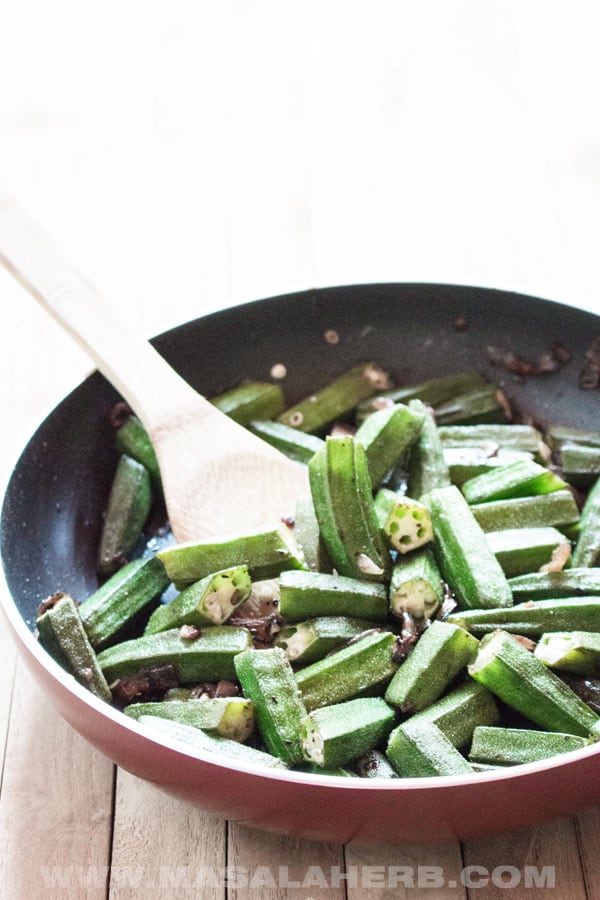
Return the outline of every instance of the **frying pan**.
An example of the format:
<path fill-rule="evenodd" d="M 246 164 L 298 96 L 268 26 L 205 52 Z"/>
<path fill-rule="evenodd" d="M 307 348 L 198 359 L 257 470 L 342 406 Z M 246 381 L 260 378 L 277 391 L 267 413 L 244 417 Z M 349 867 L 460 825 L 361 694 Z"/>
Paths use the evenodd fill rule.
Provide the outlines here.
<path fill-rule="evenodd" d="M 125 769 L 171 793 L 235 821 L 269 830 L 329 841 L 437 841 L 449 838 L 467 839 L 528 826 L 600 801 L 600 750 L 592 747 L 511 771 L 455 777 L 389 780 L 344 778 L 264 770 L 159 741 L 143 733 L 141 727 L 79 686 L 38 645 L 32 633 L 39 601 L 59 589 L 83 599 L 96 589 L 95 559 L 101 521 L 116 461 L 109 412 L 118 397 L 102 376 L 95 372 L 71 393 L 40 426 L 21 455 L 7 488 L 1 517 L 1 552 L 7 589 L 1 592 L 3 610 L 22 656 L 39 685 L 63 717 L 92 744 Z M 421 284 L 374 284 L 316 289 L 262 300 L 218 312 L 185 324 L 155 338 L 155 347 L 202 394 L 212 396 L 244 378 L 269 379 L 272 365 L 283 362 L 288 373 L 283 383 L 289 403 L 295 402 L 362 360 L 373 359 L 385 367 L 398 384 L 473 369 L 501 385 L 512 402 L 543 426 L 553 423 L 598 430 L 599 392 L 579 389 L 578 376 L 588 345 L 600 329 L 599 317 L 557 303 L 509 292 L 465 286 Z M 491 345 L 535 359 L 559 339 L 573 356 L 557 373 L 522 380 L 491 364 L 487 349 Z M 337 344 L 324 338 L 330 331 L 337 332 Z"/>

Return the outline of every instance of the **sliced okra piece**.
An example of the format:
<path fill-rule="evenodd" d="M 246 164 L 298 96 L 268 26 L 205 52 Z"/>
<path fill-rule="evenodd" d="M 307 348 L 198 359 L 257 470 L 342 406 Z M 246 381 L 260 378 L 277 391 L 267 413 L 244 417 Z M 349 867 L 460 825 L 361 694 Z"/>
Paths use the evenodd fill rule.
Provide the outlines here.
<path fill-rule="evenodd" d="M 408 495 L 416 499 L 421 499 L 423 495 L 435 488 L 447 486 L 451 483 L 448 467 L 445 460 L 443 448 L 435 420 L 431 412 L 422 401 L 417 399 L 410 401 L 409 408 L 424 415 L 424 419 L 420 434 L 412 449 L 408 464 Z"/>
<path fill-rule="evenodd" d="M 348 414 L 362 401 L 390 387 L 389 379 L 386 373 L 372 361 L 359 365 L 344 373 L 321 389 L 279 415 L 278 420 L 284 424 L 305 432 L 320 433 L 333 421 Z"/>
<path fill-rule="evenodd" d="M 509 465 L 497 468 L 467 481 L 462 486 L 462 492 L 469 504 L 475 504 L 498 500 L 549 493 L 568 488 L 566 482 L 555 473 L 532 460 L 520 460 Z"/>
<path fill-rule="evenodd" d="M 122 455 L 119 460 L 112 484 L 100 539 L 97 565 L 99 574 L 104 577 L 110 576 L 127 561 L 127 556 L 139 538 L 149 513 L 152 501 L 152 494 L 149 474 L 145 466 L 128 456 Z"/>
<path fill-rule="evenodd" d="M 377 622 L 383 622 L 387 619 L 388 607 L 386 586 L 333 574 L 289 570 L 282 573 L 279 580 L 280 592 L 280 612 L 285 621 L 294 622 L 318 616 L 346 616 L 365 619 Z"/>
<path fill-rule="evenodd" d="M 323 444 L 323 439 L 315 435 L 303 432 L 282 423 L 266 420 L 253 420 L 249 425 L 249 430 L 280 451 L 290 458 L 306 465 Z"/>
<path fill-rule="evenodd" d="M 595 567 L 600 566 L 600 477 L 590 491 L 583 506 L 580 521 L 580 530 L 573 553 L 572 560 L 573 567 Z"/>
<path fill-rule="evenodd" d="M 513 597 L 515 603 L 521 603 L 529 600 L 536 601 L 546 599 L 556 599 L 581 596 L 600 596 L 600 568 L 590 568 L 584 567 L 576 568 L 572 567 L 561 571 L 529 573 L 509 579 Z"/>
<path fill-rule="evenodd" d="M 67 594 L 58 594 L 51 598 L 53 604 L 38 616 L 36 623 L 40 642 L 56 660 L 60 664 L 82 685 L 87 688 L 99 698 L 108 702 L 112 700 L 111 692 L 93 648 L 86 634 L 75 601 Z"/>
<path fill-rule="evenodd" d="M 569 443 L 581 444 L 593 447 L 600 447 L 600 431 L 596 431 L 573 428 L 573 427 L 553 426 L 547 431 L 546 438 L 553 450 L 560 450 L 564 444 Z"/>
<path fill-rule="evenodd" d="M 382 489 L 375 495 L 375 510 L 378 520 L 386 535 L 391 549 L 403 555 L 411 552 L 433 541 L 433 528 L 429 511 L 423 504 L 406 496 L 400 496 L 395 492 L 388 489 Z"/>
<path fill-rule="evenodd" d="M 450 692 L 430 706 L 412 716 L 413 723 L 426 722 L 436 725 L 453 745 L 459 749 L 467 747 L 471 742 L 474 729 L 480 725 L 495 725 L 499 720 L 500 714 L 494 695 L 484 686 L 470 678 L 466 682 Z"/>
<path fill-rule="evenodd" d="M 565 566 L 568 562 L 571 554 L 571 544 L 565 536 L 555 528 L 549 527 L 516 528 L 499 531 L 488 532 L 486 536 L 488 544 L 494 554 L 507 578 L 537 571 L 553 562 L 553 555 L 557 565 Z M 560 552 L 560 560 L 554 555 Z"/>
<path fill-rule="evenodd" d="M 481 387 L 456 395 L 447 401 L 434 407 L 434 415 L 438 425 L 447 425 L 458 424 L 469 425 L 491 423 L 506 423 L 511 417 L 510 406 L 506 396 L 496 385 L 488 384 Z"/>
<path fill-rule="evenodd" d="M 478 476 L 521 460 L 533 460 L 533 453 L 512 449 L 498 449 L 491 454 L 476 447 L 468 447 L 454 448 L 444 448 L 444 459 L 448 467 L 451 482 L 460 487 L 466 482 Z"/>
<path fill-rule="evenodd" d="M 149 435 L 140 421 L 135 415 L 130 415 L 123 425 L 118 428 L 115 434 L 115 447 L 120 454 L 127 455 L 143 465 L 148 471 L 153 488 L 160 494 L 162 490 L 162 484 L 158 460 Z"/>
<path fill-rule="evenodd" d="M 375 749 L 368 752 L 355 761 L 355 768 L 359 777 L 368 778 L 380 777 L 383 778 L 397 778 L 398 774 L 385 756 L 381 751 Z"/>
<path fill-rule="evenodd" d="M 299 548 L 303 554 L 306 566 L 310 570 L 325 573 L 330 573 L 333 567 L 329 553 L 321 535 L 311 496 L 297 499 L 294 524 L 294 535 Z"/>
<path fill-rule="evenodd" d="M 151 634 L 187 625 L 221 625 L 225 623 L 240 604 L 250 597 L 252 586 L 246 565 L 214 573 L 184 589 L 170 603 L 159 606 L 150 617 L 144 633 Z"/>
<path fill-rule="evenodd" d="M 423 709 L 435 702 L 447 689 L 455 679 L 475 658 L 478 648 L 478 641 L 462 628 L 435 620 L 420 637 L 407 659 L 402 663 L 390 682 L 385 693 L 385 700 L 391 705 L 400 709 L 401 713 L 413 713 Z"/>
<path fill-rule="evenodd" d="M 179 722 L 152 715 L 142 715 L 138 721 L 140 725 L 147 729 L 149 734 L 159 739 L 172 740 L 198 750 L 205 751 L 218 755 L 221 761 L 229 759 L 233 762 L 245 763 L 273 768 L 287 768 L 286 764 L 279 758 L 253 747 L 228 738 L 206 732 L 198 728 Z"/>
<path fill-rule="evenodd" d="M 355 435 L 355 439 L 365 447 L 372 485 L 377 486 L 392 469 L 403 462 L 407 458 L 411 448 L 419 436 L 426 416 L 421 410 L 399 404 L 393 407 L 375 412 L 361 424 Z"/>
<path fill-rule="evenodd" d="M 393 656 L 397 638 L 391 632 L 375 632 L 366 635 L 296 673 L 296 680 L 306 707 L 308 711 L 324 706 L 336 704 L 353 698 L 364 692 L 377 689 L 382 693 L 397 668 Z"/>
<path fill-rule="evenodd" d="M 390 610 L 398 617 L 407 612 L 417 623 L 432 618 L 443 603 L 444 591 L 441 575 L 431 548 L 425 548 L 405 557 L 401 558 L 397 561 L 392 570 L 389 593 Z"/>
<path fill-rule="evenodd" d="M 560 460 L 562 473 L 567 481 L 574 486 L 581 489 L 587 489 L 600 477 L 600 446 L 594 447 L 572 443 L 564 443 L 561 449 Z"/>
<path fill-rule="evenodd" d="M 365 448 L 351 437 L 327 438 L 325 447 L 316 454 L 309 464 L 309 474 L 311 493 L 321 534 L 330 554 L 335 568 L 340 575 L 378 582 L 384 581 L 390 569 L 391 561 L 386 541 L 375 514 L 371 481 L 369 475 Z"/>
<path fill-rule="evenodd" d="M 473 772 L 472 767 L 462 754 L 454 746 L 437 726 L 429 722 L 409 719 L 392 730 L 385 753 L 401 777 L 421 777 L 468 774 Z"/>
<path fill-rule="evenodd" d="M 99 650 L 116 641 L 137 615 L 143 612 L 165 591 L 169 584 L 169 579 L 163 564 L 155 557 L 131 561 L 109 578 L 99 589 L 85 600 L 79 607 L 79 613 L 90 642 L 95 649 Z"/>
<path fill-rule="evenodd" d="M 352 700 L 314 710 L 304 719 L 301 732 L 301 745 L 304 758 L 320 767 L 327 768 L 343 767 L 379 745 L 389 734 L 394 724 L 395 714 L 385 701 L 378 697 L 353 698 Z"/>
<path fill-rule="evenodd" d="M 230 418 L 242 425 L 247 426 L 254 420 L 263 420 L 274 419 L 285 409 L 285 400 L 283 390 L 280 384 L 268 382 L 250 382 L 238 386 L 211 398 L 211 403 Z"/>
<path fill-rule="evenodd" d="M 431 513 L 435 537 L 434 544 L 436 559 L 443 577 L 455 593 L 461 605 L 472 608 L 492 608 L 512 605 L 512 594 L 505 576 L 486 539 L 486 535 L 476 521 L 465 499 L 454 485 L 433 490 L 423 499 Z"/>
<path fill-rule="evenodd" d="M 300 741 L 302 723 L 307 714 L 289 662 L 280 647 L 263 650 L 249 649 L 238 655 L 235 660 L 237 676 L 244 693 L 253 703 L 258 730 L 269 752 L 280 758 L 289 765 L 295 765 L 303 759 Z"/>
<path fill-rule="evenodd" d="M 469 753 L 469 761 L 479 763 L 503 766 L 517 765 L 542 760 L 553 756 L 582 748 L 592 743 L 592 739 L 566 733 L 515 728 L 479 726 L 474 731 L 472 744 Z"/>
<path fill-rule="evenodd" d="M 579 511 L 573 494 L 568 490 L 560 490 L 545 494 L 526 497 L 492 501 L 479 504 L 472 507 L 473 514 L 477 521 L 485 532 L 500 531 L 513 528 L 528 528 L 546 526 L 562 527 L 574 525 L 579 519 Z"/>
<path fill-rule="evenodd" d="M 254 729 L 254 712 L 251 700 L 241 697 L 216 698 L 177 700 L 164 700 L 157 702 L 145 702 L 132 704 L 124 708 L 125 714 L 137 720 L 146 715 L 160 717 L 219 734 L 223 737 L 242 742 L 247 741 Z"/>
<path fill-rule="evenodd" d="M 250 576 L 254 582 L 277 577 L 284 569 L 305 568 L 304 560 L 290 528 L 283 524 L 276 528 L 267 529 L 255 533 L 238 535 L 216 543 L 184 543 L 167 547 L 159 551 L 157 555 L 163 563 L 171 580 L 179 585 L 198 581 L 217 571 L 247 565 Z"/>
<path fill-rule="evenodd" d="M 540 638 L 536 646 L 534 653 L 541 661 L 551 669 L 589 676 L 600 675 L 600 632 L 574 631 L 544 633 Z"/>
<path fill-rule="evenodd" d="M 541 433 L 533 426 L 521 424 L 480 424 L 472 425 L 439 426 L 439 436 L 445 449 L 452 448 L 478 448 L 488 452 L 493 452 L 496 448 L 504 450 L 508 449 L 526 452 L 535 455 L 540 455 L 540 444 L 543 443 Z"/>
<path fill-rule="evenodd" d="M 122 677 L 134 674 L 141 670 L 163 665 L 172 665 L 180 684 L 224 680 L 235 680 L 236 674 L 234 663 L 235 656 L 252 645 L 251 633 L 244 627 L 224 626 L 210 626 L 202 629 L 194 629 L 188 638 L 178 629 L 147 635 L 115 645 L 102 651 L 98 656 L 98 661 L 109 683 Z"/>
<path fill-rule="evenodd" d="M 478 638 L 499 629 L 533 639 L 538 638 L 546 631 L 564 631 L 572 629 L 583 631 L 600 631 L 600 596 L 590 597 L 572 597 L 523 602 L 508 608 L 503 608 L 480 610 L 475 609 L 452 612 L 445 621 L 465 628 Z"/>
<path fill-rule="evenodd" d="M 360 404 L 357 411 L 358 417 L 361 420 L 373 412 L 386 406 L 401 403 L 407 404 L 412 400 L 418 400 L 432 408 L 452 399 L 456 395 L 482 388 L 489 384 L 482 376 L 475 372 L 463 372 L 456 374 L 443 376 L 391 389 L 379 395 Z"/>
<path fill-rule="evenodd" d="M 366 620 L 339 616 L 323 616 L 284 626 L 276 635 L 274 645 L 281 648 L 290 662 L 295 665 L 307 665 L 325 657 L 328 653 L 373 628 L 373 623 Z"/>
<path fill-rule="evenodd" d="M 483 684 L 505 703 L 545 730 L 562 732 L 588 737 L 591 733 L 600 734 L 600 718 L 565 683 L 509 633 L 499 630 L 482 639 L 477 657 L 469 667 L 469 674 L 476 680 Z"/>

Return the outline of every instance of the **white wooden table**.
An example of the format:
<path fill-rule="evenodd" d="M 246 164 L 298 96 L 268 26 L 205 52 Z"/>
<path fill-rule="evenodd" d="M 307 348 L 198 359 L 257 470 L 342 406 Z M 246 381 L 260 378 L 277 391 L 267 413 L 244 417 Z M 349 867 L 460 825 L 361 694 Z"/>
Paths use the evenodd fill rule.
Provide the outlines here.
<path fill-rule="evenodd" d="M 0 31 L 0 189 L 17 194 L 52 232 L 113 304 L 128 311 L 145 335 L 241 299 L 272 295 L 290 287 L 391 280 L 447 281 L 517 288 L 600 310 L 600 57 L 597 50 L 600 13 L 594 0 L 421 0 L 265 2 L 133 0 L 103 3 L 69 0 L 4 0 Z M 375 847 L 321 845 L 250 831 L 173 800 L 114 767 L 73 733 L 44 702 L 18 663 L 3 622 L 0 626 L 0 896 L 4 898 L 288 898 L 548 897 L 550 886 L 525 886 L 527 866 L 551 867 L 557 896 L 578 900 L 600 896 L 600 810 L 517 834 L 462 845 Z M 22 445 L 44 414 L 89 370 L 88 361 L 5 273 L 0 272 L 1 470 L 4 480 Z M 403 865 L 413 872 L 415 882 L 385 887 L 387 867 Z M 507 865 L 515 886 L 509 890 L 494 883 Z M 289 866 L 288 882 L 275 883 L 279 866 Z M 221 876 L 227 864 L 234 876 L 226 889 Z M 318 871 L 334 876 L 323 886 Z"/>

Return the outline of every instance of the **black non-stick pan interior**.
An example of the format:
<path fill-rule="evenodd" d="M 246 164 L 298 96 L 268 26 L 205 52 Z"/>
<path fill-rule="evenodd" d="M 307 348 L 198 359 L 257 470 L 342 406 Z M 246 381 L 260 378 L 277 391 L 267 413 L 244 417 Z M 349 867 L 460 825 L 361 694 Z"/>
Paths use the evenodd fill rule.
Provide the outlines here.
<path fill-rule="evenodd" d="M 398 384 L 473 369 L 501 385 L 514 404 L 541 424 L 560 423 L 581 428 L 600 429 L 600 393 L 579 388 L 579 375 L 589 343 L 600 330 L 600 318 L 559 304 L 511 293 L 471 287 L 409 284 L 386 284 L 327 288 L 271 298 L 222 311 L 175 328 L 154 340 L 157 348 L 184 378 L 209 397 L 248 377 L 269 381 L 272 365 L 282 362 L 288 373 L 282 384 L 290 403 L 306 395 L 352 365 L 369 358 L 380 363 Z M 1 527 L 2 557 L 8 586 L 26 622 L 32 627 L 39 601 L 58 589 L 82 599 L 96 588 L 95 559 L 99 529 L 116 460 L 109 414 L 118 395 L 97 372 L 74 390 L 42 424 L 22 454 L 9 485 L 3 507 Z M 534 359 L 550 348 L 558 340 L 572 353 L 571 361 L 555 373 L 522 380 L 490 362 L 489 346 Z"/>

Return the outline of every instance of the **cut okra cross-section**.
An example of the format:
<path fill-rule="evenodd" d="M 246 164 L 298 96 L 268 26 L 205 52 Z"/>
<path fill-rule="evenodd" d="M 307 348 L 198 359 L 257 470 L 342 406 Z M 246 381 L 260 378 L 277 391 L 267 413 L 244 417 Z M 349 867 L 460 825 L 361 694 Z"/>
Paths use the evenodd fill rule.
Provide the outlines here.
<path fill-rule="evenodd" d="M 145 630 L 146 635 L 179 627 L 185 624 L 194 625 L 222 625 L 232 614 L 236 608 L 250 596 L 252 586 L 246 565 L 231 569 L 227 569 L 208 576 L 184 589 L 178 596 L 169 603 L 158 607 L 150 617 Z"/>
<path fill-rule="evenodd" d="M 391 549 L 403 555 L 415 550 L 433 541 L 433 529 L 429 510 L 422 503 L 405 496 L 399 496 L 393 491 L 386 489 L 381 489 L 375 497 L 375 510 L 379 521 L 387 537 Z"/>

